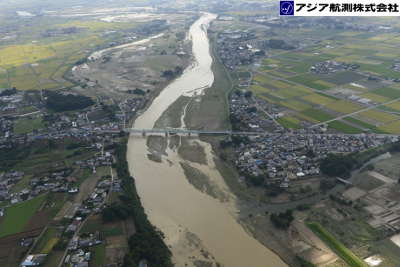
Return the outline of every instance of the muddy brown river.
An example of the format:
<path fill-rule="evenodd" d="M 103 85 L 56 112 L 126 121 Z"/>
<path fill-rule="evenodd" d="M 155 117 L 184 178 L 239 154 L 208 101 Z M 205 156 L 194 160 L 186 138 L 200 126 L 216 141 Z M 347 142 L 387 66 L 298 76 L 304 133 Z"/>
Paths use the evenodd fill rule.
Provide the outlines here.
<path fill-rule="evenodd" d="M 199 266 L 205 262 L 217 262 L 226 267 L 276 267 L 287 266 L 278 256 L 259 242 L 248 233 L 237 220 L 237 200 L 226 184 L 215 166 L 213 153 L 210 144 L 195 140 L 205 151 L 207 164 L 189 162 L 179 156 L 176 149 L 167 148 L 166 153 L 161 163 L 150 160 L 147 156 L 149 152 L 145 138 L 132 135 L 129 140 L 128 147 L 128 159 L 131 173 L 135 177 L 138 191 L 145 209 L 151 222 L 164 233 L 166 237 L 165 241 L 173 253 L 173 260 L 176 266 Z M 211 86 L 214 80 L 214 76 L 211 69 L 212 61 L 207 33 L 207 26 L 217 17 L 212 14 L 204 14 L 191 27 L 189 31 L 189 37 L 192 41 L 193 59 L 194 63 L 186 69 L 182 75 L 163 90 L 146 111 L 137 118 L 134 124 L 134 128 L 153 128 L 155 123 L 167 108 L 183 95 L 191 95 L 194 90 L 198 91 Z M 194 187 L 185 176 L 181 163 L 184 163 L 206 175 L 218 196 L 212 196 Z"/>

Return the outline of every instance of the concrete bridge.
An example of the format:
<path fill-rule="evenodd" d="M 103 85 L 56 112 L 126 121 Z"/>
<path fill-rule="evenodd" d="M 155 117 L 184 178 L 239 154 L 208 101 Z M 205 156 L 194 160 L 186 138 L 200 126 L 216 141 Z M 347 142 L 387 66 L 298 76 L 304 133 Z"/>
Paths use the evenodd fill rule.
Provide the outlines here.
<path fill-rule="evenodd" d="M 237 131 L 225 130 L 219 130 L 221 131 L 213 130 L 196 130 L 173 128 L 169 128 L 161 129 L 157 128 L 149 129 L 125 128 L 124 132 L 130 133 L 139 134 L 144 136 L 148 134 L 152 135 L 168 135 L 173 134 L 189 136 L 208 135 L 223 135 L 254 136 L 276 136 L 289 135 L 298 136 L 300 135 L 306 137 L 313 136 L 317 135 L 330 137 L 339 136 L 353 136 L 357 137 L 368 136 L 372 136 L 377 138 L 394 137 L 399 138 L 400 135 L 382 134 L 367 133 L 357 134 L 343 134 L 339 133 L 335 134 L 324 134 L 304 133 L 306 134 L 298 133 L 272 133 L 264 131 L 260 132 Z"/>
<path fill-rule="evenodd" d="M 150 129 L 125 128 L 124 131 L 129 133 L 133 133 L 145 135 L 150 134 L 156 134 L 171 135 L 169 134 L 185 135 L 189 136 L 194 135 L 194 136 L 201 135 L 234 135 L 249 136 L 264 135 L 268 133 L 264 132 L 256 132 L 234 131 L 229 130 L 221 131 L 199 130 L 194 130 L 174 128 L 156 129 L 158 128 Z"/>

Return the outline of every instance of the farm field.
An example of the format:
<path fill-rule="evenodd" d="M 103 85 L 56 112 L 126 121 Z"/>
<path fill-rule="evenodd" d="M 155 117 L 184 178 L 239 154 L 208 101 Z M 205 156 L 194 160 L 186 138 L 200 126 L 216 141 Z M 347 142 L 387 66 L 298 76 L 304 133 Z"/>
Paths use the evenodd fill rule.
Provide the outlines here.
<path fill-rule="evenodd" d="M 27 224 L 31 218 L 40 207 L 43 203 L 47 195 L 41 195 L 31 200 L 23 202 L 19 204 L 14 205 L 9 208 L 5 210 L 6 215 L 0 224 L 0 237 L 4 237 L 10 235 L 21 232 Z"/>
<path fill-rule="evenodd" d="M 277 120 L 281 125 L 287 128 L 298 129 L 300 129 L 301 128 L 299 120 L 293 117 L 285 116 L 286 117 L 282 117 Z"/>
<path fill-rule="evenodd" d="M 34 249 L 35 253 L 45 253 L 45 254 L 49 253 L 52 249 L 54 245 L 54 243 L 58 241 L 58 238 L 56 237 L 57 233 L 57 231 L 55 227 L 49 227 L 46 231 L 38 241 Z"/>
<path fill-rule="evenodd" d="M 375 132 L 379 132 L 379 131 L 376 126 L 370 124 L 360 120 L 356 119 L 352 117 L 348 117 L 344 118 L 344 120 L 349 122 L 354 125 L 361 127 L 361 128 L 373 130 Z"/>
<path fill-rule="evenodd" d="M 329 125 L 329 127 L 333 128 L 341 132 L 349 134 L 357 134 L 362 132 L 362 130 L 360 129 L 345 123 L 337 120 L 337 121 L 330 122 L 328 125 Z"/>
<path fill-rule="evenodd" d="M 0 88 L 15 87 L 20 90 L 56 89 L 67 88 L 74 85 L 63 77 L 77 62 L 85 58 L 91 51 L 103 47 L 114 40 L 119 34 L 116 30 L 130 30 L 141 24 L 134 23 L 118 22 L 105 22 L 91 19 L 81 18 L 67 19 L 65 18 L 49 17 L 44 21 L 34 18 L 29 31 L 23 27 L 16 30 L 17 40 L 0 46 Z M 61 32 L 65 30 L 69 33 L 51 35 L 47 32 Z M 110 31 L 116 32 L 111 35 Z"/>
<path fill-rule="evenodd" d="M 35 130 L 39 129 L 44 127 L 43 121 L 41 117 L 37 117 L 39 118 L 32 119 L 28 119 L 22 118 L 17 121 L 14 127 L 14 132 L 18 134 L 24 134 L 32 132 Z"/>
<path fill-rule="evenodd" d="M 400 78 L 400 72 L 393 70 L 392 67 L 395 60 L 393 56 L 397 50 L 395 44 L 398 37 L 393 33 L 370 33 L 343 31 L 328 31 L 324 33 L 331 38 L 321 40 L 304 48 L 284 51 L 271 49 L 271 56 L 264 59 L 257 73 L 253 78 L 251 89 L 256 95 L 265 100 L 279 105 L 294 112 L 295 119 L 313 124 L 356 112 L 360 110 L 376 106 L 375 108 L 362 112 L 343 121 L 336 121 L 329 124 L 328 128 L 335 132 L 357 133 L 365 131 L 379 133 L 400 133 L 400 106 L 399 102 L 387 103 L 400 97 L 400 85 L 393 80 Z M 277 34 L 275 38 L 289 41 L 307 37 L 316 41 L 320 37 L 312 28 L 308 31 L 301 30 L 295 31 L 289 29 Z M 314 71 L 310 69 L 325 61 L 334 61 L 343 64 L 353 64 L 354 69 L 343 69 L 327 73 Z M 284 127 L 293 128 L 295 124 L 290 123 L 286 118 L 279 121 Z M 317 111 L 321 115 L 314 115 Z"/>

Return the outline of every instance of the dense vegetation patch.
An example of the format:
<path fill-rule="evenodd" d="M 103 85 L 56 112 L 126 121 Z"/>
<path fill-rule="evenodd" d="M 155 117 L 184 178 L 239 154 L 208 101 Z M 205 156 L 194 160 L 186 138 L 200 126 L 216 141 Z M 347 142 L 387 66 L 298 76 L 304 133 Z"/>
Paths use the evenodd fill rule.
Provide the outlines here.
<path fill-rule="evenodd" d="M 287 210 L 287 211 L 282 213 L 276 214 L 271 214 L 270 218 L 275 227 L 283 229 L 288 229 L 291 223 L 294 219 L 294 218 L 293 214 L 291 210 Z"/>
<path fill-rule="evenodd" d="M 333 177 L 349 178 L 351 174 L 351 171 L 361 167 L 366 163 L 373 158 L 378 156 L 386 152 L 400 152 L 400 141 L 392 144 L 383 146 L 382 147 L 366 150 L 368 151 L 354 153 L 343 155 L 345 154 L 329 154 L 326 158 L 321 161 L 320 166 L 321 171 L 326 175 Z"/>
<path fill-rule="evenodd" d="M 357 162 L 352 155 L 341 155 L 329 154 L 326 158 L 322 160 L 320 165 L 321 171 L 325 174 L 329 176 L 345 177 L 345 178 L 350 176 L 350 174 Z"/>
<path fill-rule="evenodd" d="M 13 88 L 4 90 L 0 93 L 0 97 L 6 96 L 10 96 L 15 94 L 17 93 L 17 89 L 15 87 Z"/>
<path fill-rule="evenodd" d="M 46 93 L 46 107 L 54 111 L 59 112 L 70 111 L 74 110 L 83 109 L 94 104 L 94 101 L 89 97 L 84 96 L 80 95 L 64 94 L 58 92 L 48 91 Z"/>
<path fill-rule="evenodd" d="M 4 148 L 0 149 L 0 169 L 1 171 L 5 171 L 9 170 L 13 167 L 19 162 L 23 161 L 24 160 L 29 156 L 31 152 L 31 148 L 30 146 L 16 145 L 12 145 L 12 146 L 8 148 Z"/>

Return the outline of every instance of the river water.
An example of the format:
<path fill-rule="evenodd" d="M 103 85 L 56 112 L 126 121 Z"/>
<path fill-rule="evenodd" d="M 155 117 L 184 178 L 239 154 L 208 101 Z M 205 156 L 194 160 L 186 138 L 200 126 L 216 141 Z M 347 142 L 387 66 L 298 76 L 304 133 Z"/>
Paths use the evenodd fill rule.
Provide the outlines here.
<path fill-rule="evenodd" d="M 226 184 L 216 168 L 213 160 L 214 156 L 210 145 L 201 141 L 197 141 L 205 151 L 207 164 L 190 163 L 181 158 L 174 149 L 168 147 L 161 163 L 153 161 L 148 158 L 149 152 L 145 138 L 132 135 L 128 143 L 128 158 L 131 174 L 135 177 L 138 191 L 145 209 L 151 222 L 163 232 L 166 237 L 165 241 L 173 253 L 173 260 L 176 266 L 195 266 L 195 260 L 212 261 L 227 267 L 276 267 L 287 266 L 278 256 L 265 247 L 249 234 L 243 228 L 237 221 L 237 200 Z M 194 62 L 181 76 L 163 90 L 146 111 L 137 118 L 134 124 L 134 128 L 153 128 L 155 123 L 167 108 L 183 95 L 189 95 L 197 89 L 210 87 L 215 79 L 211 69 L 212 59 L 206 30 L 210 22 L 217 17 L 212 14 L 205 14 L 192 25 L 189 31 L 189 38 L 191 38 Z M 223 198 L 215 197 L 195 188 L 188 180 L 181 166 L 183 162 L 200 171 L 207 176 L 212 184 Z"/>

